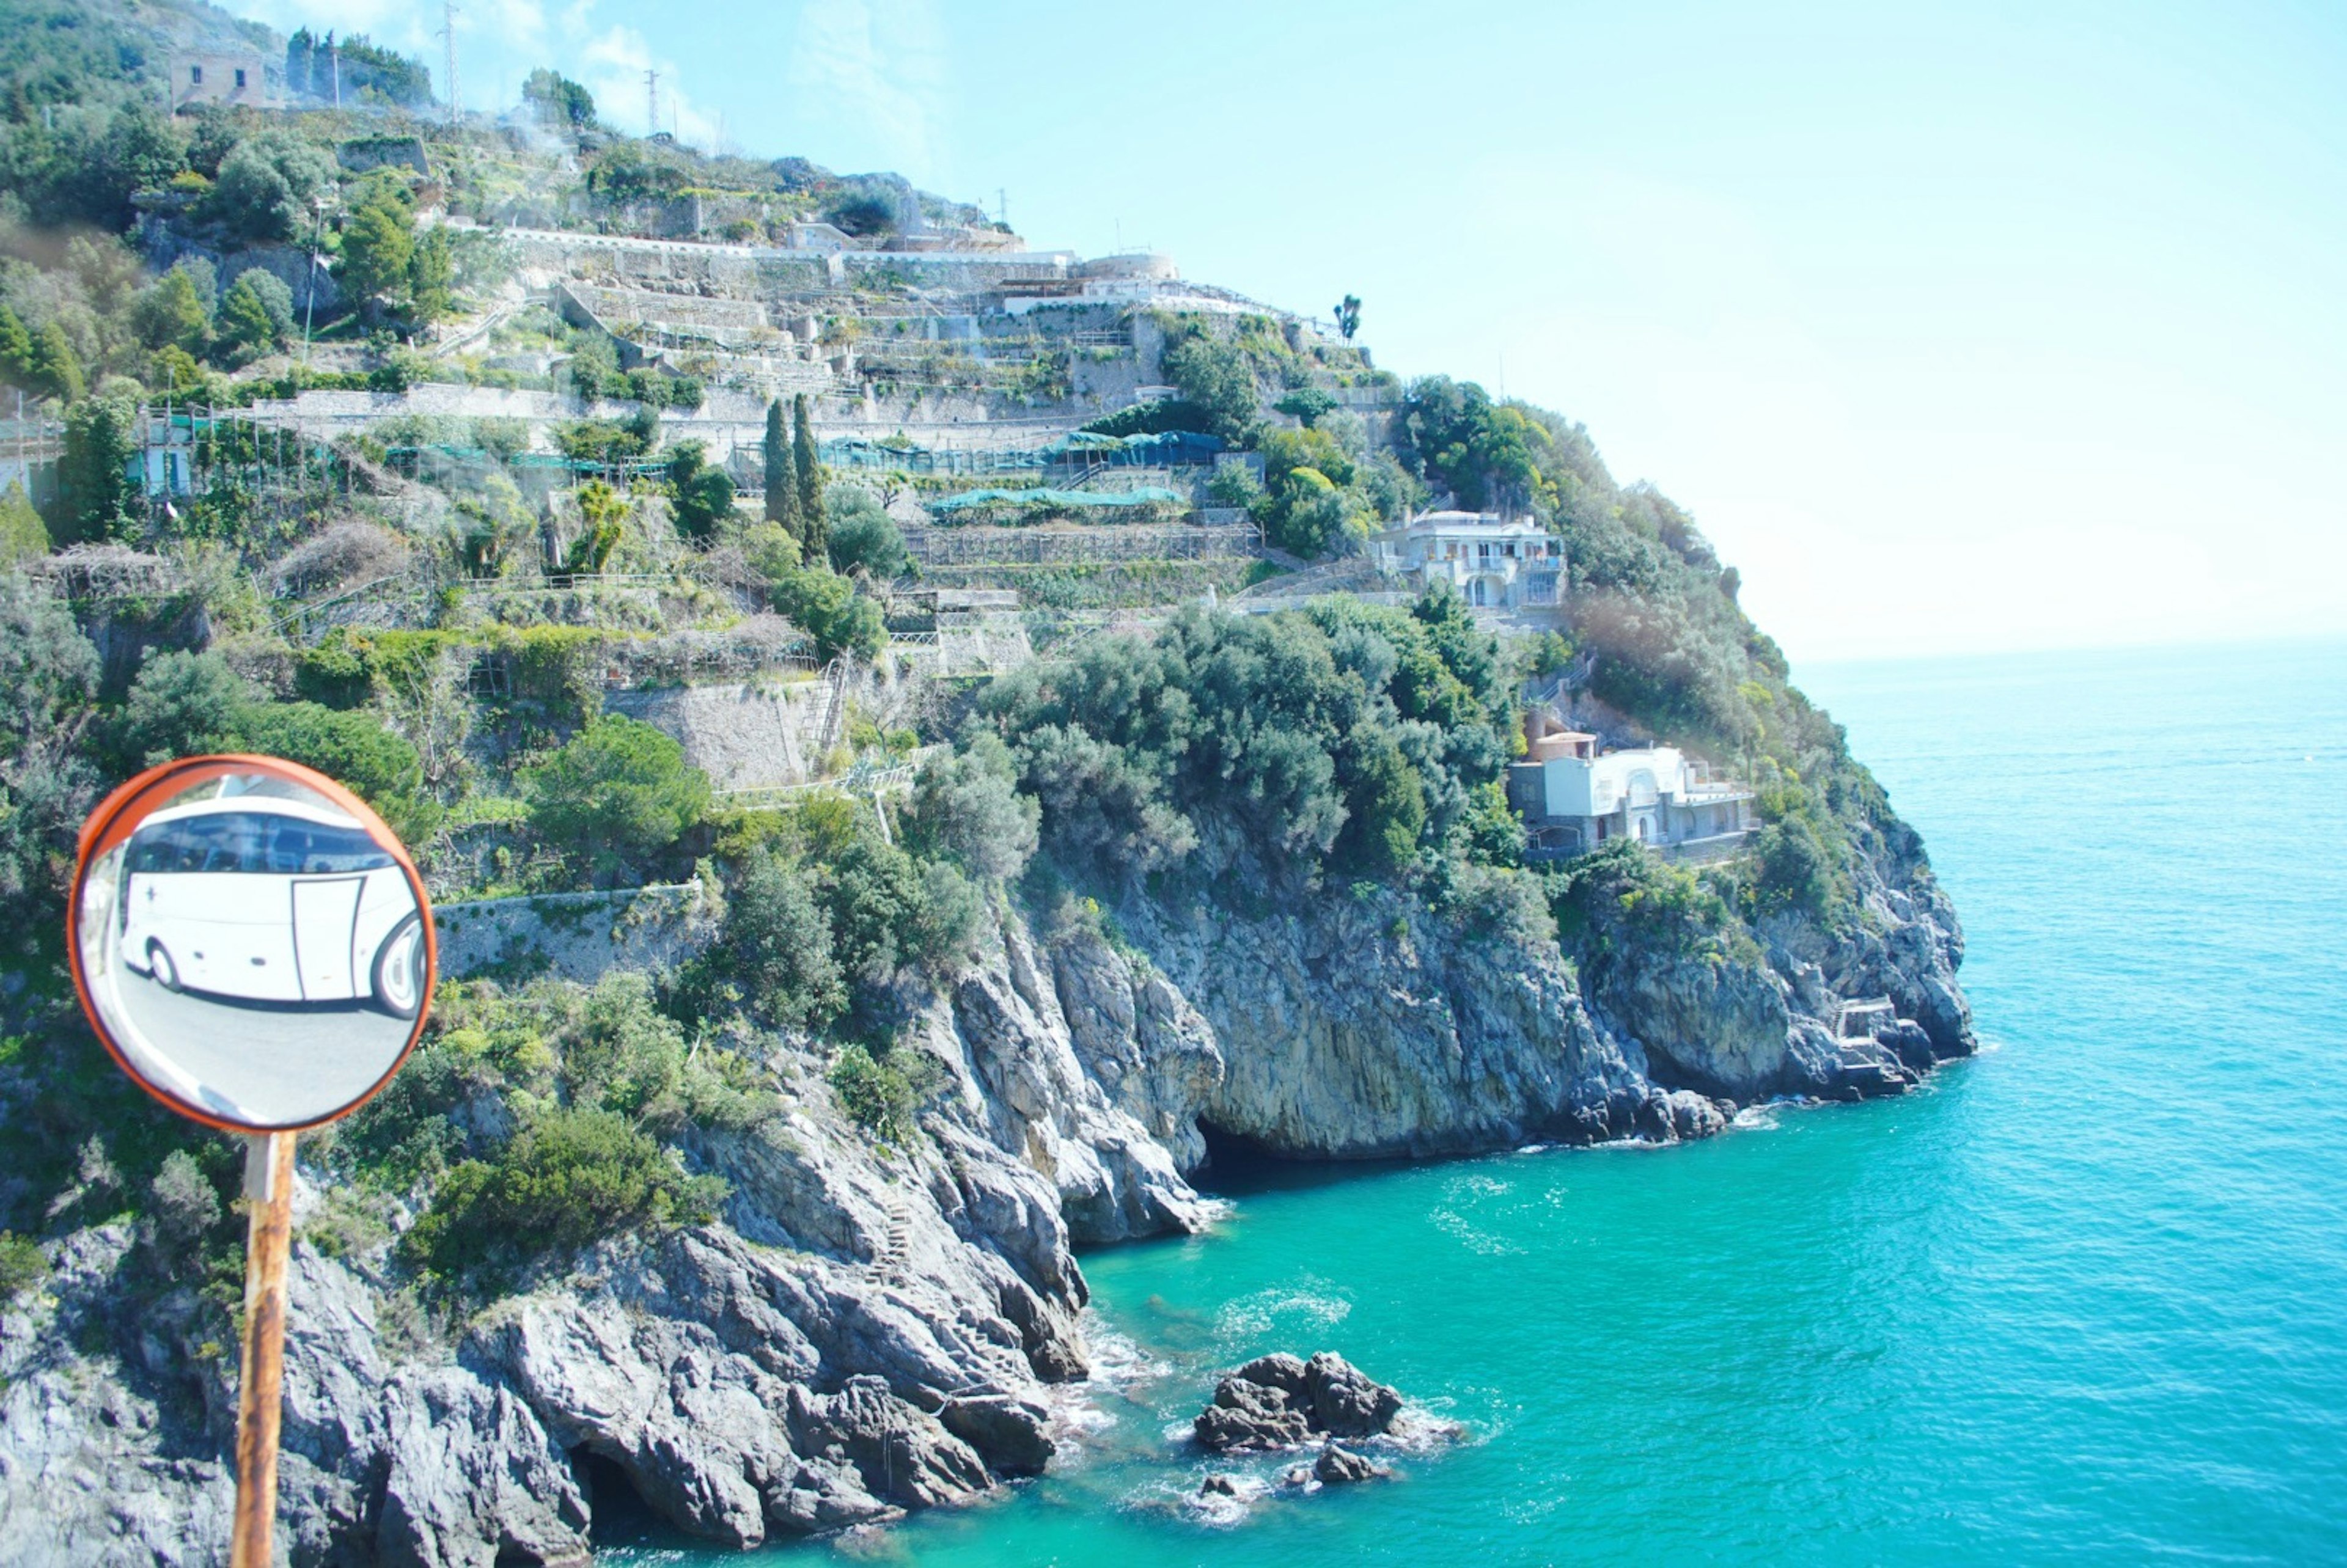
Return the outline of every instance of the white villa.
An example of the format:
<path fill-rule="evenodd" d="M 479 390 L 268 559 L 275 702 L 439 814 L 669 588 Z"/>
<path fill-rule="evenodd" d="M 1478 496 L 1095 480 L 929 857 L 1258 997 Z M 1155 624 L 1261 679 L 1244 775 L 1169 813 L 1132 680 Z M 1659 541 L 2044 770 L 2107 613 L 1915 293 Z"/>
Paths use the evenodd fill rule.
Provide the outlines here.
<path fill-rule="evenodd" d="M 1436 581 L 1450 581 L 1473 607 L 1551 610 L 1561 603 L 1567 568 L 1562 541 L 1530 520 L 1504 520 L 1495 514 L 1435 510 L 1372 537 L 1368 548 L 1378 569 L 1389 576 L 1416 575 L 1430 586 Z"/>
<path fill-rule="evenodd" d="M 1511 767 L 1507 788 L 1512 804 L 1525 821 L 1533 858 L 1553 858 L 1582 854 L 1614 838 L 1632 838 L 1681 858 L 1698 858 L 1738 845 L 1755 827 L 1752 792 L 1740 784 L 1712 778 L 1707 763 L 1687 757 L 1676 747 L 1653 745 L 1600 753 L 1596 735 L 1560 729 L 1530 737 L 1530 758 Z"/>

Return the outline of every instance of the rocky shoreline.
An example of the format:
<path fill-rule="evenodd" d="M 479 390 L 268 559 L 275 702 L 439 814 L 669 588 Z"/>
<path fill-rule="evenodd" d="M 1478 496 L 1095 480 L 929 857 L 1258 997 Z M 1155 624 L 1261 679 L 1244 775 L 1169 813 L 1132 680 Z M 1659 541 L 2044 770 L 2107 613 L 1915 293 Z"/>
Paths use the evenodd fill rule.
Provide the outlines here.
<path fill-rule="evenodd" d="M 960 1503 L 1047 1465 L 1061 1438 L 1051 1413 L 1088 1375 L 1079 1247 L 1203 1228 L 1216 1211 L 1196 1190 L 1211 1132 L 1296 1160 L 1453 1155 L 1538 1143 L 1688 1139 L 1720 1132 L 1739 1107 L 1783 1096 L 1848 1100 L 1899 1091 L 1973 1043 L 1960 986 L 1961 932 L 1910 833 L 1889 854 L 1860 866 L 1858 921 L 1831 933 L 1784 916 L 1762 924 L 1759 961 L 1732 962 L 1619 948 L 1602 961 L 1466 938 L 1403 894 L 1328 899 L 1255 918 L 1133 898 L 1115 911 L 1118 939 L 1082 927 L 1043 939 L 1016 910 L 999 918 L 982 959 L 911 1030 L 944 1084 L 908 1147 L 881 1148 L 815 1091 L 752 1131 L 696 1133 L 688 1153 L 733 1188 L 719 1223 L 604 1245 L 459 1325 L 419 1332 L 374 1253 L 335 1256 L 296 1244 L 280 1536 L 294 1564 L 478 1565 L 586 1562 L 598 1489 L 624 1485 L 658 1516 L 710 1542 L 743 1548 Z M 56 1248 L 47 1288 L 0 1319 L 0 1563 L 202 1563 L 227 1532 L 235 1357 L 195 1339 L 193 1297 L 121 1289 L 133 1237 L 120 1223 L 77 1233 Z M 1303 1440 L 1342 1444 L 1348 1429 L 1318 1414 L 1328 1382 L 1290 1357 L 1264 1370 L 1286 1401 L 1308 1400 Z M 1862 1033 L 1844 1030 L 1844 1000 L 1889 998 Z M 299 1212 L 313 1214 L 327 1197 L 305 1177 Z M 779 1063 L 777 1081 L 808 1082 L 805 1064 Z"/>

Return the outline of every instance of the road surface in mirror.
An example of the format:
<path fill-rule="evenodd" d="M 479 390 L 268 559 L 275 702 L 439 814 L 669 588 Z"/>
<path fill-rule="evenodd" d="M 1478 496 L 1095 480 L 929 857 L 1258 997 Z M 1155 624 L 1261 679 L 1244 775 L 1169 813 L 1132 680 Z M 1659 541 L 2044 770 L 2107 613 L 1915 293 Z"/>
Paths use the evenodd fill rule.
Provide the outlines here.
<path fill-rule="evenodd" d="M 261 1125 L 292 1122 L 326 1114 L 363 1096 L 404 1050 L 412 1026 L 362 1003 L 290 1004 L 231 1001 L 186 991 L 172 993 L 149 977 L 118 968 L 115 992 L 132 1031 L 144 1041 L 169 1040 L 169 1078 L 157 1078 L 158 1084 L 214 1115 Z"/>

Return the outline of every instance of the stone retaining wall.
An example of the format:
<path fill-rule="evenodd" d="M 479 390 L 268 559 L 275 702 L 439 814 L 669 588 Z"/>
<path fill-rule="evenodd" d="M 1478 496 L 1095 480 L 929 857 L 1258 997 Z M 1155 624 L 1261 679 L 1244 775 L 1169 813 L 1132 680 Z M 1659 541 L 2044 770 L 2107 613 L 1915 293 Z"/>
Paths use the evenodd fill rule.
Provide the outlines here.
<path fill-rule="evenodd" d="M 538 895 L 440 905 L 433 911 L 438 933 L 440 974 L 443 979 L 495 979 L 514 985 L 546 975 L 591 984 L 609 969 L 671 969 L 708 948 L 716 934 L 723 906 L 706 885 L 697 881 L 604 892 Z"/>

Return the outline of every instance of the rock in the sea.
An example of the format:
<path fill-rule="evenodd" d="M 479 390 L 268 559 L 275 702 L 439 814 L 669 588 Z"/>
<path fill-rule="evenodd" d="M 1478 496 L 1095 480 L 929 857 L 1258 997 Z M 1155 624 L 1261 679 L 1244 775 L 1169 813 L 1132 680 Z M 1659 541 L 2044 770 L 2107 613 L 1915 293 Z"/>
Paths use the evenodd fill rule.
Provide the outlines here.
<path fill-rule="evenodd" d="M 1334 1353 L 1324 1352 L 1313 1357 L 1304 1374 L 1310 1398 L 1313 1427 L 1338 1437 L 1366 1437 L 1388 1432 L 1402 1407 L 1401 1398 L 1395 1389 L 1373 1381 Z"/>
<path fill-rule="evenodd" d="M 1200 1485 L 1199 1496 L 1218 1496 L 1235 1498 L 1239 1495 L 1239 1489 L 1235 1479 L 1228 1475 L 1217 1473 L 1207 1476 Z"/>
<path fill-rule="evenodd" d="M 1251 1362 L 1218 1383 L 1213 1403 L 1195 1419 L 1193 1429 L 1200 1444 L 1211 1450 L 1291 1448 L 1317 1437 L 1370 1437 L 1389 1432 L 1403 1409 L 1399 1392 L 1368 1378 L 1335 1353 L 1324 1352 L 1306 1362 L 1292 1355 L 1274 1354 Z"/>
<path fill-rule="evenodd" d="M 1339 1484 L 1358 1482 L 1379 1478 L 1390 1473 L 1366 1457 L 1345 1448 L 1332 1440 L 1323 1447 L 1312 1468 L 1313 1478 L 1325 1484 Z"/>
<path fill-rule="evenodd" d="M 1003 1476 L 1030 1476 L 1041 1474 L 1056 1448 L 1046 1430 L 1047 1412 L 1040 1405 L 1005 1394 L 949 1399 L 937 1414 L 941 1425 L 973 1449 L 993 1471 Z"/>
<path fill-rule="evenodd" d="M 1194 1430 L 1200 1444 L 1211 1450 L 1284 1448 L 1306 1441 L 1311 1429 L 1307 1411 L 1292 1405 L 1286 1391 L 1234 1376 L 1224 1379 L 1217 1388 L 1214 1402 L 1194 1419 Z"/>

